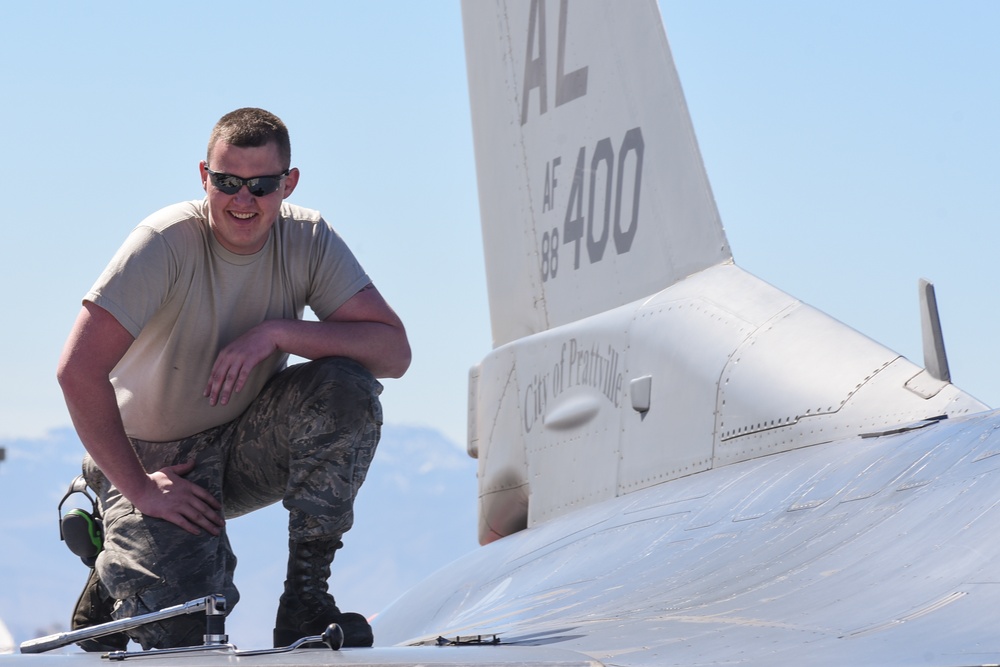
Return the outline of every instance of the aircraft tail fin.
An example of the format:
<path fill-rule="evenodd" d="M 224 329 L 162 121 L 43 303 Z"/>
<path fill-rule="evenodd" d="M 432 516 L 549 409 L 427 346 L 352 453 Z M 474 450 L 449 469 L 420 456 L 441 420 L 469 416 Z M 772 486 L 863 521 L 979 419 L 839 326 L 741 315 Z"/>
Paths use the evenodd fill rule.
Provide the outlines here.
<path fill-rule="evenodd" d="M 534 0 L 487 2 L 463 0 L 463 16 L 480 202 L 494 347 L 649 296 L 697 271 L 732 259 L 707 178 L 655 0 L 631 0 L 625 13 L 614 3 L 593 2 L 586 10 L 578 1 Z"/>

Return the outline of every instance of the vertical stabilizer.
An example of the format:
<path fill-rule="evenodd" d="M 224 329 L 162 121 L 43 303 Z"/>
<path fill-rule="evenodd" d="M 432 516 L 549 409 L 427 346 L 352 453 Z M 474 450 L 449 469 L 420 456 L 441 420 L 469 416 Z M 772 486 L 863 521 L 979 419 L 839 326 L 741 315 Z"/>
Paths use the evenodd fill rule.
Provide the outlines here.
<path fill-rule="evenodd" d="M 616 3 L 593 0 L 463 0 L 463 18 L 492 326 L 495 346 L 646 297 L 701 269 L 732 259 L 710 189 L 655 0 L 630 0 L 627 13 Z"/>

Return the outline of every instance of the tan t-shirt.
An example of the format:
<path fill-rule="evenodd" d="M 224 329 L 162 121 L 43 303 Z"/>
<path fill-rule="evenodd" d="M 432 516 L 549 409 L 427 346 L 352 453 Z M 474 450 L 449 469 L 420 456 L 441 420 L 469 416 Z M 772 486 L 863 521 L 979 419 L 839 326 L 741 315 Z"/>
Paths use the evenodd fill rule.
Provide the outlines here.
<path fill-rule="evenodd" d="M 307 304 L 322 321 L 371 281 L 347 246 L 317 212 L 285 203 L 264 247 L 253 255 L 232 254 L 218 243 L 209 227 L 206 200 L 178 203 L 154 213 L 135 228 L 85 298 L 110 312 L 136 339 L 111 374 L 127 435 L 145 441 L 166 441 L 180 439 L 234 419 L 242 413 L 272 375 L 285 366 L 287 354 L 277 352 L 254 369 L 242 391 L 232 397 L 227 405 L 210 406 L 203 394 L 213 364 L 220 349 L 263 320 L 301 318 Z"/>

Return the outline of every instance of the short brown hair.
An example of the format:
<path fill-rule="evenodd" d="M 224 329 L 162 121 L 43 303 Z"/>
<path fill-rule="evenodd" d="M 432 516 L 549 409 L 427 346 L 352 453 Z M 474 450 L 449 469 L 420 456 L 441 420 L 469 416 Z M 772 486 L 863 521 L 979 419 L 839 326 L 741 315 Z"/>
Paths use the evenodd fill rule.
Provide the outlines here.
<path fill-rule="evenodd" d="M 212 149 L 220 139 L 230 145 L 240 147 L 257 147 L 264 146 L 273 141 L 276 145 L 284 168 L 289 169 L 291 152 L 289 134 L 287 128 L 280 118 L 263 109 L 249 107 L 235 110 L 226 114 L 218 121 L 213 129 L 209 140 L 206 161 L 210 162 Z"/>

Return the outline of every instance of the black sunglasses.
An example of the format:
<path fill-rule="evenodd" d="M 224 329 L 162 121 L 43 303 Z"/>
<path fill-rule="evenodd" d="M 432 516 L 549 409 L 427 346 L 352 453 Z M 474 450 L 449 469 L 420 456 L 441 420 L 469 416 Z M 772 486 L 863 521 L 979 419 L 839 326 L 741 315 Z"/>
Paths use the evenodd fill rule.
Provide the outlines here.
<path fill-rule="evenodd" d="M 235 195 L 245 184 L 251 195 L 259 197 L 271 194 L 277 190 L 281 183 L 281 179 L 289 174 L 290 168 L 280 174 L 254 177 L 245 179 L 226 173 L 213 171 L 206 166 L 205 168 L 214 186 L 227 195 Z"/>

